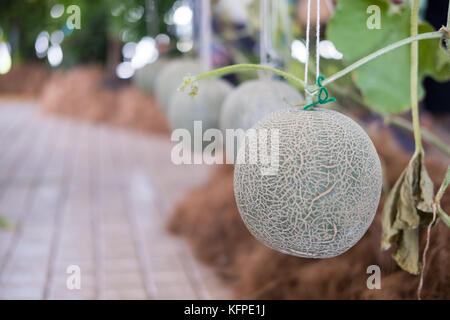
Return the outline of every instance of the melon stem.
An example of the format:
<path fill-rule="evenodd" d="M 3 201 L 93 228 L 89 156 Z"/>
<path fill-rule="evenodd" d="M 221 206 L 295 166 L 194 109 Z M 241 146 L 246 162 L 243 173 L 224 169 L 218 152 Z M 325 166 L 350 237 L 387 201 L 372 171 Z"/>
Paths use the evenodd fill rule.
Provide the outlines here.
<path fill-rule="evenodd" d="M 438 215 L 445 225 L 450 228 L 450 216 L 447 215 L 444 211 L 441 206 L 441 200 L 443 197 L 446 190 L 450 183 L 450 164 L 447 169 L 447 171 L 443 181 L 435 197 L 435 203 L 437 206 L 437 211 Z"/>
<path fill-rule="evenodd" d="M 187 85 L 195 84 L 199 80 L 213 76 L 222 76 L 238 72 L 244 72 L 248 71 L 261 70 L 270 72 L 278 75 L 302 88 L 305 88 L 304 81 L 293 75 L 289 73 L 282 71 L 278 69 L 263 65 L 253 64 L 237 64 L 235 65 L 227 66 L 210 71 L 196 76 L 189 76 L 185 78 L 180 90 L 183 91 Z"/>
<path fill-rule="evenodd" d="M 418 76 L 419 58 L 418 54 L 419 50 L 419 45 L 417 41 L 411 42 L 410 76 L 410 89 L 411 101 L 412 119 L 414 130 L 414 137 L 415 141 L 416 153 L 422 154 L 423 152 L 421 137 L 419 117 L 418 102 Z M 412 9 L 411 14 L 411 25 L 410 27 L 411 37 L 414 37 L 418 35 L 418 16 L 420 0 L 414 0 Z"/>
<path fill-rule="evenodd" d="M 447 47 L 447 51 L 450 56 L 450 41 L 448 33 L 449 33 L 450 27 L 450 0 L 449 1 L 448 8 L 447 23 L 446 27 L 447 37 L 446 41 Z"/>
<path fill-rule="evenodd" d="M 443 28 L 441 30 L 433 32 L 424 33 L 406 38 L 378 50 L 359 60 L 349 66 L 334 74 L 328 77 L 322 82 L 323 86 L 333 82 L 339 79 L 363 65 L 369 62 L 382 55 L 405 45 L 412 43 L 417 43 L 417 41 L 431 39 L 446 38 L 446 32 Z M 313 93 L 317 93 L 319 89 L 318 87 L 315 87 Z"/>
<path fill-rule="evenodd" d="M 325 86 L 339 79 L 365 64 L 382 55 L 408 44 L 415 43 L 422 40 L 432 39 L 447 38 L 450 36 L 447 28 L 443 28 L 438 31 L 419 34 L 403 39 L 374 52 L 336 73 L 330 76 L 323 81 L 321 85 Z M 222 76 L 239 72 L 245 72 L 259 70 L 267 71 L 280 76 L 287 80 L 292 82 L 301 89 L 305 89 L 305 84 L 303 80 L 289 73 L 267 66 L 255 64 L 237 64 L 216 69 L 196 76 L 189 76 L 185 78 L 180 90 L 183 91 L 187 85 L 194 85 L 191 93 L 195 95 L 196 88 L 195 83 L 199 80 L 213 76 Z M 320 89 L 316 84 L 308 90 L 312 96 L 317 95 Z"/>

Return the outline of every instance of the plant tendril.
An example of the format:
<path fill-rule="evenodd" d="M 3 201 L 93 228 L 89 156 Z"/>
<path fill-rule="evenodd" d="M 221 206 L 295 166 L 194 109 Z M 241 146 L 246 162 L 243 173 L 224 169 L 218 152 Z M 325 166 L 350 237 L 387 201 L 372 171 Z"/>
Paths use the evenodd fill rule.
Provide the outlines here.
<path fill-rule="evenodd" d="M 196 78 L 192 76 L 188 76 L 183 79 L 183 83 L 178 89 L 178 91 L 184 92 L 185 89 L 188 85 L 192 86 L 190 88 L 189 94 L 191 97 L 195 97 L 198 93 L 198 86 L 196 82 Z"/>
<path fill-rule="evenodd" d="M 325 104 L 330 102 L 334 102 L 338 101 L 334 97 L 328 98 L 329 96 L 328 90 L 322 85 L 322 81 L 325 79 L 324 76 L 319 76 L 317 80 L 317 84 L 320 88 L 318 96 L 318 101 L 315 102 L 308 105 L 303 108 L 303 110 L 307 110 L 317 105 L 318 104 Z"/>

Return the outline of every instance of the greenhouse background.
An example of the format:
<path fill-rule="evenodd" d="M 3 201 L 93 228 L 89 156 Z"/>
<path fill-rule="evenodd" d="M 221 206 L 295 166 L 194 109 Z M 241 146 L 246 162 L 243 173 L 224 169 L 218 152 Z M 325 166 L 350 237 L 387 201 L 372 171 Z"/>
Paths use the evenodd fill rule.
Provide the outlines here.
<path fill-rule="evenodd" d="M 418 33 L 428 36 L 379 55 L 357 68 L 352 67 L 373 52 L 410 37 L 413 1 L 387 0 L 257 0 L 1 0 L 0 13 L 0 299 L 177 299 L 450 299 L 450 231 L 450 195 L 444 191 L 450 180 L 450 95 L 449 4 L 447 0 L 420 1 Z M 254 177 L 246 166 L 235 163 L 240 142 L 230 141 L 234 151 L 222 150 L 230 142 L 225 130 L 247 130 L 276 124 L 278 114 L 293 114 L 287 125 L 300 121 L 294 138 L 299 158 L 280 157 L 283 178 Z M 303 180 L 297 175 L 324 157 L 354 171 L 339 170 L 329 162 Z M 309 195 L 311 199 L 303 218 L 313 215 L 317 226 L 298 227 L 297 217 Z M 413 93 L 414 73 L 410 43 L 418 43 L 418 91 Z M 362 215 L 338 221 L 339 207 L 347 206 Z M 330 120 L 302 120 L 305 113 L 340 114 Z M 335 150 L 340 140 L 324 150 L 318 148 L 333 138 L 350 140 L 341 146 L 359 150 Z M 358 169 L 344 160 L 352 152 L 367 160 Z M 290 241 L 310 243 L 301 250 L 289 248 Z M 352 183 L 347 192 L 343 189 L 350 174 Z M 414 112 L 414 96 L 418 97 L 419 113 Z M 192 140 L 179 142 L 184 134 L 192 135 Z M 341 134 L 349 122 L 351 135 Z M 195 124 L 201 121 L 200 142 Z M 335 184 L 321 183 L 337 177 Z M 278 213 L 281 218 L 271 225 Z M 339 246 L 339 253 L 329 253 Z"/>

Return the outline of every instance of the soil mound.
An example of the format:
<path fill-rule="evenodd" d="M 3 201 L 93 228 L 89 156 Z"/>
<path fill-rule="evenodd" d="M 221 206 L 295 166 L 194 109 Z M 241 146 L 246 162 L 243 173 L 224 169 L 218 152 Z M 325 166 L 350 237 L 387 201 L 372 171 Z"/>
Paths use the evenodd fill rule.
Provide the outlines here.
<path fill-rule="evenodd" d="M 148 132 L 168 134 L 169 130 L 167 121 L 154 98 L 146 95 L 131 85 L 121 87 L 114 89 L 106 86 L 104 79 L 104 70 L 98 66 L 83 66 L 64 71 L 58 71 L 53 74 L 44 87 L 39 100 L 39 106 L 43 112 L 63 115 L 95 122 L 104 122 Z"/>

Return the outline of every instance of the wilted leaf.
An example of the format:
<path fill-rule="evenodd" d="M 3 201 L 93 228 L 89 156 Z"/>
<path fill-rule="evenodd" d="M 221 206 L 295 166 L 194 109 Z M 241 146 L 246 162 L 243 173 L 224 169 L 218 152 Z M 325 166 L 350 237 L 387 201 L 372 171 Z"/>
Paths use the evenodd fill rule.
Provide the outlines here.
<path fill-rule="evenodd" d="M 393 243 L 396 247 L 393 257 L 401 268 L 413 274 L 418 274 L 421 268 L 419 260 L 419 226 L 430 223 L 432 218 L 433 192 L 433 184 L 426 170 L 423 160 L 423 153 L 416 152 L 391 191 L 387 198 L 382 217 L 382 249 L 389 249 Z"/>
<path fill-rule="evenodd" d="M 446 175 L 437 193 L 435 201 L 438 207 L 437 210 L 439 216 L 442 221 L 450 228 L 450 216 L 447 215 L 442 208 L 440 203 L 443 196 L 447 188 L 450 183 L 450 165 L 447 169 Z"/>
<path fill-rule="evenodd" d="M 415 275 L 419 274 L 422 266 L 419 260 L 419 228 L 413 229 L 407 229 L 403 230 L 399 239 L 396 250 L 393 254 L 393 258 L 401 268 Z"/>
<path fill-rule="evenodd" d="M 401 6 L 395 5 L 386 0 L 340 0 L 335 13 L 327 28 L 327 36 L 343 54 L 345 63 L 350 64 L 383 47 L 410 36 L 410 9 L 408 5 Z M 402 112 L 410 107 L 410 51 L 409 46 L 404 46 L 379 57 L 352 72 L 355 83 L 361 91 L 365 102 L 372 108 L 385 114 Z M 442 47 L 439 39 L 419 41 L 419 69 L 420 83 L 424 76 L 428 75 L 440 81 L 444 81 L 450 79 L 450 58 Z M 381 18 L 381 29 L 369 29 L 366 24 L 370 15 L 366 11 L 370 5 L 376 5 L 380 8 Z M 426 23 L 421 23 L 418 32 L 422 33 L 434 31 L 433 27 Z M 423 88 L 419 85 L 419 98 L 425 94 Z"/>

